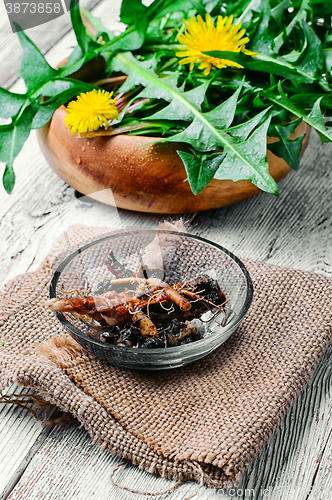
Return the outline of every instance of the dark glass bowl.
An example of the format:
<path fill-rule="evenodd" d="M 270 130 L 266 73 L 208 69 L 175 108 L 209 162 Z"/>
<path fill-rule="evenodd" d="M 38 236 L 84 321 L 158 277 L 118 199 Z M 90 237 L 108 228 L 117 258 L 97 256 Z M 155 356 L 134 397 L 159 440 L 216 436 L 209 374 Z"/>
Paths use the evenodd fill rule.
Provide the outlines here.
<path fill-rule="evenodd" d="M 124 265 L 135 272 L 139 270 L 144 259 L 149 255 L 152 260 L 162 260 L 168 283 L 175 284 L 185 279 L 189 281 L 205 273 L 218 282 L 227 299 L 226 310 L 226 319 L 222 327 L 220 315 L 205 323 L 195 320 L 201 325 L 203 338 L 187 344 L 163 348 L 138 348 L 108 344 L 94 338 L 93 326 L 86 322 L 67 313 L 55 312 L 56 316 L 69 331 L 72 337 L 89 352 L 112 365 L 134 369 L 157 370 L 181 367 L 208 355 L 229 338 L 243 319 L 251 304 L 253 295 L 253 286 L 249 275 L 243 263 L 229 251 L 218 245 L 202 238 L 188 234 L 158 230 L 130 230 L 113 234 L 83 246 L 74 252 L 60 264 L 53 277 L 50 287 L 50 298 L 69 296 L 63 292 L 74 289 L 91 296 L 100 281 L 111 274 L 105 264 L 111 252 Z"/>

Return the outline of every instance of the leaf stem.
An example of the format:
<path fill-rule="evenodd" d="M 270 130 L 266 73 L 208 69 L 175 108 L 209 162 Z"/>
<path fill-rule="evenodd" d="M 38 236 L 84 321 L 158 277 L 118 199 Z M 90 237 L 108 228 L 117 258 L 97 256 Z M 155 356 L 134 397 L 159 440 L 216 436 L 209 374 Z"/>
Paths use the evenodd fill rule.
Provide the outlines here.
<path fill-rule="evenodd" d="M 170 51 L 174 51 L 179 50 L 180 46 L 181 47 L 183 46 L 180 44 L 157 44 L 155 45 L 151 45 L 145 46 L 141 49 L 155 52 L 153 51 L 158 51 L 163 50 L 163 51 L 167 50 Z"/>

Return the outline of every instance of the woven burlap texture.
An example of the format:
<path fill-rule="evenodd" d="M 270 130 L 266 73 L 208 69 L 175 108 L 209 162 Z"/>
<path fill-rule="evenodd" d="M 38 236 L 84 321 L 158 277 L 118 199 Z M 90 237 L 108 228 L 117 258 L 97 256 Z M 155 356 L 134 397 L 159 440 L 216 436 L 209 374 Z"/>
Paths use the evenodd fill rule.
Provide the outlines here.
<path fill-rule="evenodd" d="M 39 395 L 77 418 L 85 427 L 94 441 L 110 451 L 130 460 L 141 468 L 172 479 L 197 480 L 214 487 L 231 487 L 235 485 L 249 464 L 259 452 L 279 424 L 310 377 L 331 338 L 332 284 L 328 278 L 307 272 L 291 270 L 262 263 L 244 260 L 254 284 L 254 300 L 249 312 L 238 329 L 222 346 L 209 356 L 184 368 L 161 372 L 136 372 L 110 366 L 85 352 L 74 342 L 54 315 L 45 305 L 48 295 L 48 287 L 56 265 L 68 254 L 83 243 L 105 234 L 102 230 L 76 226 L 59 240 L 38 271 L 21 275 L 8 283 L 0 296 L 0 317 L 1 337 L 8 343 L 0 347 L 1 370 L 0 375 L 0 390 L 13 381 L 34 388 Z M 57 347 L 63 355 L 46 358 L 38 347 L 50 339 L 58 339 Z"/>

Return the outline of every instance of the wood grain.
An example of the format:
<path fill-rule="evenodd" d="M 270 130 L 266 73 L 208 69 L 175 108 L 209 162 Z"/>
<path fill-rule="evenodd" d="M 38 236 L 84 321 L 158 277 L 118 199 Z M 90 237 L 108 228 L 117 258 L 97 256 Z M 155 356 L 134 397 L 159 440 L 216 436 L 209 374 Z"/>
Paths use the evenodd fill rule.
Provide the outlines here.
<path fill-rule="evenodd" d="M 232 206 L 185 216 L 191 222 L 191 231 L 225 246 L 239 256 L 323 274 L 332 278 L 332 172 L 331 168 L 332 144 L 321 145 L 318 134 L 312 133 L 298 173 L 292 172 L 280 182 L 280 197 L 264 194 Z M 59 500 L 65 498 L 72 500 L 91 500 L 136 499 L 141 497 L 118 489 L 110 485 L 109 476 L 119 459 L 93 445 L 87 432 L 75 426 L 46 430 L 37 426 L 29 413 L 11 406 L 0 405 L 0 499 L 21 500 Z M 16 163 L 17 183 L 10 197 L 0 188 L 0 222 L 1 238 L 0 285 L 19 273 L 35 269 L 46 254 L 56 236 L 70 225 L 77 222 L 112 227 L 155 227 L 164 215 L 145 214 L 113 209 L 87 198 L 77 198 L 74 191 L 53 173 L 40 152 L 35 134 L 31 135 Z M 332 345 L 330 345 L 311 380 L 277 430 L 243 477 L 237 490 L 224 492 L 202 487 L 195 498 L 207 500 L 238 498 L 254 498 L 253 488 L 257 499 L 268 498 L 274 500 L 328 500 L 332 495 L 332 460 L 331 361 Z M 117 471 L 115 478 L 120 484 L 145 491 L 161 491 L 170 483 L 130 465 Z M 70 52 L 73 36 L 69 32 L 47 54 L 48 60 L 54 64 Z M 190 483 L 181 487 L 166 497 L 172 500 L 183 500 L 197 490 L 197 484 Z M 114 18 L 115 2 L 102 1 L 95 10 L 107 20 Z M 6 51 L 0 51 L 0 74 L 9 80 L 14 71 L 5 58 Z M 39 46 L 43 46 L 43 33 L 35 36 Z M 15 89 L 22 89 L 22 82 L 16 82 Z M 13 35 L 2 39 L 2 47 Z M 23 389 L 11 386 L 7 392 Z"/>

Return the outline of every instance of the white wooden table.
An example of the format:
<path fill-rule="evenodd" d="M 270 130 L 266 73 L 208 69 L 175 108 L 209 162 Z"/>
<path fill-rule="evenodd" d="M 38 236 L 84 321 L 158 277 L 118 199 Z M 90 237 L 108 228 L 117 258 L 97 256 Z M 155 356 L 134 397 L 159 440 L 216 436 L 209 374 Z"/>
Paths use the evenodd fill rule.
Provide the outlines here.
<path fill-rule="evenodd" d="M 312 133 L 298 173 L 292 172 L 280 183 L 280 197 L 263 194 L 228 208 L 184 216 L 190 223 L 192 232 L 223 245 L 239 256 L 323 274 L 332 278 L 332 143 L 322 146 L 317 135 Z M 0 500 L 49 500 L 132 499 L 141 497 L 111 485 L 110 474 L 120 460 L 92 444 L 86 431 L 75 424 L 50 428 L 39 427 L 27 411 L 14 406 L 0 404 Z M 113 227 L 155 227 L 165 216 L 129 212 L 115 209 L 83 198 L 77 199 L 74 191 L 52 172 L 39 150 L 36 137 L 33 132 L 15 163 L 17 185 L 9 197 L 1 186 L 0 224 L 1 234 L 0 286 L 19 273 L 36 269 L 58 235 L 70 225 L 84 220 L 86 224 Z M 249 498 L 266 498 L 276 500 L 322 500 L 332 498 L 332 392 L 331 345 L 310 381 L 280 426 L 243 477 L 237 489 L 226 492 L 204 487 L 197 492 L 196 499 Z M 68 14 L 45 25 L 28 30 L 28 34 L 46 55 L 50 64 L 56 64 L 69 53 L 74 41 Z M 16 36 L 11 31 L 2 2 L 0 8 L 0 83 L 17 91 L 22 90 L 22 82 L 17 79 L 21 50 Z M 172 483 L 127 464 L 116 472 L 116 481 L 131 488 L 149 492 L 165 490 Z M 104 23 L 111 28 L 122 29 L 118 20 L 119 0 L 84 0 L 81 5 L 104 19 Z M 168 494 L 170 499 L 183 500 L 197 491 L 197 484 L 189 483 Z M 27 389 L 13 385 L 6 392 L 28 393 Z"/>

